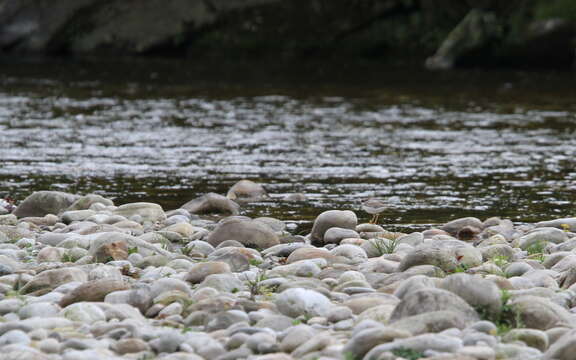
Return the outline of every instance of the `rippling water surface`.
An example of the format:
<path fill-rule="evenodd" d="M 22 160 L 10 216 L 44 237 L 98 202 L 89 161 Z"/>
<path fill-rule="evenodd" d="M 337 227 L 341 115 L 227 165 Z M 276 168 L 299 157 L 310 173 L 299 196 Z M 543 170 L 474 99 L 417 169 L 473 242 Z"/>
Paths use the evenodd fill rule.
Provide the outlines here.
<path fill-rule="evenodd" d="M 390 205 L 383 222 L 401 228 L 411 224 L 437 223 L 467 215 L 486 217 L 498 215 L 521 221 L 535 221 L 553 217 L 573 215 L 576 192 L 576 108 L 571 74 L 457 72 L 453 74 L 396 73 L 372 75 L 369 68 L 359 70 L 359 74 L 332 78 L 330 72 L 315 76 L 249 76 L 248 81 L 232 74 L 203 74 L 201 70 L 180 71 L 182 65 L 145 63 L 135 70 L 129 64 L 85 65 L 51 62 L 26 64 L 9 63 L 0 73 L 0 193 L 22 199 L 34 190 L 50 189 L 81 193 L 93 192 L 113 197 L 118 204 L 137 200 L 157 202 L 170 209 L 208 191 L 223 193 L 237 180 L 247 178 L 263 183 L 272 196 L 269 201 L 246 206 L 245 213 L 252 216 L 275 216 L 286 220 L 307 222 L 325 209 L 351 209 L 368 219 L 359 209 L 359 202 L 370 196 L 384 197 Z M 287 193 L 304 192 L 310 200 L 299 203 L 282 202 Z"/>

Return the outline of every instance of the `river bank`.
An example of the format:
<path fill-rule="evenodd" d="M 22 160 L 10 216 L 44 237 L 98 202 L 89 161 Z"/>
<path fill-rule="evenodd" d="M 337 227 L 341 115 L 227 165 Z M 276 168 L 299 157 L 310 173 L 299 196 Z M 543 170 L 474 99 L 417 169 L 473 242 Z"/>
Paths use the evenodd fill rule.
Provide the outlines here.
<path fill-rule="evenodd" d="M 339 63 L 346 59 L 371 58 L 385 65 L 412 63 L 435 70 L 463 67 L 500 67 L 523 68 L 536 67 L 570 69 L 574 64 L 574 39 L 576 32 L 573 1 L 567 0 L 540 0 L 500 2 L 485 0 L 471 2 L 435 0 L 393 0 L 317 1 L 265 0 L 233 1 L 226 0 L 196 1 L 171 0 L 162 2 L 146 0 L 136 2 L 85 0 L 61 0 L 51 3 L 35 0 L 7 0 L 0 9 L 0 49 L 5 54 L 54 54 L 73 57 L 80 55 L 107 55 L 170 56 L 208 63 L 213 59 L 264 59 L 273 62 L 290 59 L 296 63 L 310 58 Z"/>
<path fill-rule="evenodd" d="M 279 218 L 242 216 L 246 204 L 269 196 L 260 184 L 242 180 L 229 189 L 225 196 L 211 193 L 189 201 L 178 209 L 166 209 L 147 201 L 116 206 L 113 201 L 98 195 L 79 195 L 52 191 L 36 192 L 14 206 L 3 201 L 0 219 L 0 341 L 5 359 L 72 360 L 95 359 L 248 359 L 261 360 L 316 359 L 461 359 L 571 359 L 576 325 L 574 275 L 576 218 L 541 219 L 547 221 L 519 224 L 496 217 L 485 219 L 466 217 L 420 231 L 405 233 L 390 231 L 386 224 L 365 223 L 369 216 L 353 206 L 318 213 L 309 232 L 296 234 L 294 223 Z M 305 201 L 303 194 L 292 194 L 286 201 Z"/>

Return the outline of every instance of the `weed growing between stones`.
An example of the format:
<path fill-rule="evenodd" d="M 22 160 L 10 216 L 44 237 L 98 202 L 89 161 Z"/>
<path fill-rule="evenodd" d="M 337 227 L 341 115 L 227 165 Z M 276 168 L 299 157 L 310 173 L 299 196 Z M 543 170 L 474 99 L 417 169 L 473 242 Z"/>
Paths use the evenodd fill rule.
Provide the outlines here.
<path fill-rule="evenodd" d="M 245 282 L 247 286 L 250 293 L 250 299 L 254 301 L 257 295 L 263 295 L 269 297 L 274 293 L 273 289 L 268 286 L 262 284 L 263 281 L 267 279 L 266 270 L 259 270 L 254 279 L 250 279 L 246 276 Z"/>
<path fill-rule="evenodd" d="M 156 245 L 161 248 L 161 249 L 166 251 L 170 251 L 171 243 L 169 239 L 163 235 L 158 233 L 153 233 L 149 242 Z"/>
<path fill-rule="evenodd" d="M 74 262 L 75 260 L 70 253 L 66 252 L 67 253 L 64 253 L 61 260 L 66 263 L 67 262 Z"/>
<path fill-rule="evenodd" d="M 453 273 L 466 273 L 468 271 L 469 267 L 468 265 L 464 264 L 461 263 L 456 266 L 452 272 Z"/>
<path fill-rule="evenodd" d="M 16 298 L 22 301 L 23 301 L 26 299 L 24 295 L 20 293 L 19 288 L 18 289 L 16 285 L 14 285 L 13 290 L 8 291 L 5 295 L 5 298 Z"/>
<path fill-rule="evenodd" d="M 155 356 L 150 354 L 145 354 L 141 356 L 137 359 L 140 360 L 151 360 L 155 359 Z"/>
<path fill-rule="evenodd" d="M 411 349 L 405 348 L 398 348 L 391 351 L 396 356 L 404 358 L 408 360 L 415 360 L 419 359 L 424 358 L 424 354 L 422 352 Z"/>
<path fill-rule="evenodd" d="M 497 255 L 499 256 L 495 256 L 491 259 L 493 263 L 499 267 L 503 270 L 509 263 L 509 259 L 507 256 L 501 255 Z"/>
<path fill-rule="evenodd" d="M 293 326 L 294 325 L 305 324 L 312 318 L 312 316 L 308 314 L 304 314 L 297 317 L 297 318 L 292 321 Z"/>
<path fill-rule="evenodd" d="M 181 252 L 184 256 L 191 257 L 194 254 L 194 255 L 194 257 L 197 261 L 204 260 L 206 259 L 198 259 L 198 254 L 195 254 L 194 253 L 195 247 L 196 249 L 196 244 L 193 244 L 189 246 L 188 245 L 182 246 L 180 249 Z"/>
<path fill-rule="evenodd" d="M 190 326 L 187 326 L 181 329 L 181 331 L 182 334 L 185 334 L 189 332 L 193 332 L 197 331 L 197 330 Z"/>
<path fill-rule="evenodd" d="M 160 244 L 161 249 L 166 250 L 164 251 L 169 251 L 170 247 L 170 241 L 167 239 L 163 237 L 159 244 Z"/>
<path fill-rule="evenodd" d="M 496 325 L 497 329 L 497 334 L 495 335 L 501 336 L 516 328 L 520 328 L 524 327 L 520 313 L 510 305 L 508 303 L 512 295 L 506 290 L 501 290 L 501 300 L 502 306 L 499 313 L 495 313 L 484 307 L 476 307 L 476 310 L 482 319 L 490 321 Z"/>
<path fill-rule="evenodd" d="M 376 250 L 380 257 L 381 256 L 387 254 L 393 254 L 396 249 L 398 245 L 398 243 L 397 238 L 392 239 L 384 238 L 379 238 L 372 240 L 372 242 L 371 243 Z"/>
<path fill-rule="evenodd" d="M 344 355 L 344 360 L 357 360 L 357 358 L 353 355 L 354 354 L 350 352 L 346 352 L 342 355 Z"/>
<path fill-rule="evenodd" d="M 258 267 L 258 266 L 262 264 L 262 261 L 261 261 L 257 259 L 249 259 L 249 263 L 250 265 Z"/>
<path fill-rule="evenodd" d="M 527 251 L 529 258 L 536 260 L 540 262 L 543 262 L 545 258 L 545 248 L 546 242 L 542 241 L 539 241 L 534 244 L 528 247 L 526 251 Z"/>

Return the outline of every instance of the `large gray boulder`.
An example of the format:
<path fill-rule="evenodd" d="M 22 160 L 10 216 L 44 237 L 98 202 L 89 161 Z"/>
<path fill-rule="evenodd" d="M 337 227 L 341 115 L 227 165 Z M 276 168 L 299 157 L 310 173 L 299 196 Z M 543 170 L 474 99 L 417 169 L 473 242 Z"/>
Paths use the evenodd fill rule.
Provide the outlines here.
<path fill-rule="evenodd" d="M 431 245 L 420 245 L 420 246 L 411 251 L 403 258 L 398 267 L 398 271 L 402 272 L 412 267 L 420 265 L 432 265 L 436 266 L 444 271 L 451 272 L 455 270 L 458 264 L 455 250 L 450 248 Z"/>
<path fill-rule="evenodd" d="M 458 311 L 443 310 L 441 311 L 433 311 L 407 317 L 397 321 L 391 322 L 391 324 L 395 329 L 407 331 L 414 335 L 429 333 L 435 333 L 454 328 L 463 329 L 470 325 L 473 321 L 465 319 Z"/>
<path fill-rule="evenodd" d="M 13 214 L 20 218 L 25 217 L 42 217 L 48 214 L 53 214 L 57 215 L 65 210 L 75 202 L 78 198 L 78 196 L 64 192 L 54 191 L 38 191 L 29 196 L 14 210 Z"/>
<path fill-rule="evenodd" d="M 119 232 L 102 232 L 85 236 L 89 239 L 89 255 L 94 256 L 105 255 L 104 261 L 108 255 L 112 256 L 114 252 L 104 251 L 109 244 L 117 244 L 110 247 L 115 250 L 117 255 L 121 257 L 122 249 L 136 248 L 140 251 L 149 251 L 171 258 L 175 256 L 174 254 L 153 243 L 146 241 L 142 238 L 136 237 Z M 150 235 L 154 233 L 146 233 Z"/>
<path fill-rule="evenodd" d="M 404 339 L 399 339 L 392 342 L 376 346 L 365 355 L 364 360 L 375 360 L 379 359 L 381 354 L 388 351 L 392 351 L 396 349 L 410 349 L 419 352 L 429 351 L 453 353 L 463 347 L 463 344 L 461 339 L 455 337 L 439 334 L 424 334 Z"/>
<path fill-rule="evenodd" d="M 392 313 L 390 319 L 392 322 L 403 318 L 429 312 L 448 310 L 460 313 L 463 318 L 470 320 L 478 320 L 479 317 L 475 310 L 460 297 L 448 291 L 440 289 L 425 288 L 411 293 L 410 296 L 406 296 L 396 307 Z"/>
<path fill-rule="evenodd" d="M 415 275 L 401 282 L 394 292 L 394 295 L 400 299 L 404 299 L 410 296 L 413 292 L 424 289 L 431 288 L 436 288 L 436 284 L 434 280 L 430 277 L 423 275 Z"/>
<path fill-rule="evenodd" d="M 550 227 L 545 228 L 538 228 L 519 238 L 518 243 L 519 247 L 525 250 L 535 245 L 544 245 L 549 242 L 557 244 L 560 244 L 564 242 L 568 239 L 567 233 L 562 230 L 556 228 Z"/>
<path fill-rule="evenodd" d="M 316 332 L 314 328 L 304 324 L 300 324 L 292 327 L 286 331 L 286 336 L 282 340 L 280 344 L 280 349 L 286 353 L 290 353 L 296 349 L 296 348 L 315 336 Z"/>
<path fill-rule="evenodd" d="M 374 327 L 362 330 L 352 336 L 352 337 L 345 346 L 343 350 L 343 354 L 351 354 L 356 359 L 362 359 L 366 353 L 368 353 L 373 348 L 378 345 L 391 342 L 397 339 L 407 338 L 411 336 L 409 332 L 401 330 L 398 330 L 392 327 Z"/>
<path fill-rule="evenodd" d="M 242 218 L 228 218 L 219 223 L 219 224 L 208 236 L 207 241 L 213 246 L 217 246 L 221 243 L 227 240 L 236 240 L 246 246 L 264 249 L 280 244 L 278 236 L 267 226 L 259 222 L 250 219 Z"/>
<path fill-rule="evenodd" d="M 489 225 L 492 223 L 488 221 L 484 222 L 484 226 L 489 226 L 484 228 L 480 236 L 483 239 L 487 239 L 495 235 L 500 235 L 505 239 L 503 240 L 509 241 L 521 234 L 514 226 L 511 220 L 505 220 L 499 220 L 498 225 Z"/>
<path fill-rule="evenodd" d="M 18 360 L 22 359 L 31 360 L 48 360 L 51 358 L 42 352 L 31 347 L 25 346 L 18 344 L 13 344 L 9 345 L 5 345 L 2 347 L 3 359 L 8 360 Z"/>
<path fill-rule="evenodd" d="M 324 243 L 328 244 L 331 243 L 339 244 L 343 239 L 348 238 L 359 238 L 360 236 L 356 231 L 349 229 L 345 229 L 334 227 L 332 227 L 325 232 L 323 239 Z"/>
<path fill-rule="evenodd" d="M 85 210 L 89 209 L 91 205 L 97 203 L 101 204 L 105 206 L 113 206 L 114 204 L 112 200 L 105 198 L 100 195 L 94 194 L 88 194 L 77 199 L 67 210 L 70 211 L 81 210 Z"/>
<path fill-rule="evenodd" d="M 76 53 L 94 52 L 103 49 L 110 51 L 129 53 L 142 53 L 167 44 L 178 45 L 189 31 L 200 30 L 217 22 L 230 11 L 247 8 L 279 0 L 251 0 L 245 1 L 213 0 L 209 2 L 198 0 L 167 0 L 163 1 L 143 0 L 137 2 L 86 0 L 58 1 L 47 3 L 37 0 L 9 0 L 4 2 L 0 12 L 0 48 L 12 47 L 20 51 L 37 52 L 47 52 L 64 48 Z M 82 24 L 82 31 L 78 31 L 78 24 Z"/>
<path fill-rule="evenodd" d="M 510 342 L 520 341 L 524 342 L 526 345 L 537 349 L 541 351 L 546 351 L 549 345 L 549 338 L 546 332 L 540 330 L 532 329 L 519 328 L 517 329 L 512 329 L 502 337 L 503 342 L 512 343 Z"/>
<path fill-rule="evenodd" d="M 144 202 L 139 202 L 135 203 L 131 203 L 122 205 L 117 208 L 114 212 L 115 215 L 120 215 L 125 217 L 129 219 L 133 216 L 137 216 L 141 217 L 143 222 L 160 222 L 166 220 L 166 215 L 164 211 L 160 205 L 152 203 Z"/>
<path fill-rule="evenodd" d="M 191 291 L 189 285 L 185 281 L 175 278 L 163 278 L 158 280 L 153 283 L 150 289 L 152 298 L 155 298 L 160 295 L 172 291 L 178 291 L 190 295 Z"/>
<path fill-rule="evenodd" d="M 574 315 L 561 306 L 544 297 L 527 295 L 521 296 L 510 301 L 510 305 L 515 313 L 519 316 L 521 322 L 526 328 L 530 328 L 542 330 L 547 330 L 556 327 L 574 327 L 576 324 Z"/>
<path fill-rule="evenodd" d="M 393 313 L 397 303 L 393 301 L 386 302 L 381 305 L 374 306 L 367 309 L 358 315 L 357 322 L 361 322 L 365 320 L 370 320 L 379 322 L 383 324 L 389 324 L 391 315 Z"/>
<path fill-rule="evenodd" d="M 84 282 L 88 280 L 87 274 L 83 271 L 77 268 L 59 268 L 61 269 L 46 270 L 37 275 L 33 278 L 20 289 L 20 293 L 25 294 L 33 293 L 40 294 L 46 293 L 60 285 L 73 281 Z"/>
<path fill-rule="evenodd" d="M 466 227 L 470 227 L 478 229 L 483 229 L 483 224 L 478 218 L 471 217 L 462 218 L 456 219 L 447 223 L 440 228 L 452 235 L 456 235 L 460 230 Z"/>
<path fill-rule="evenodd" d="M 207 260 L 218 262 L 222 262 L 228 265 L 231 272 L 240 272 L 249 270 L 251 260 L 261 262 L 262 260 L 257 250 L 243 247 L 227 246 L 228 247 L 223 247 L 216 250 L 207 257 Z"/>
<path fill-rule="evenodd" d="M 130 290 L 115 291 L 110 293 L 106 295 L 104 301 L 108 303 L 117 305 L 126 304 L 130 305 L 140 310 L 141 313 L 145 314 L 148 309 L 152 304 L 153 300 L 153 295 L 151 287 L 147 284 L 139 284 L 135 286 Z"/>
<path fill-rule="evenodd" d="M 328 229 L 333 228 L 349 229 L 354 230 L 356 227 L 358 222 L 356 214 L 349 210 L 330 210 L 322 213 L 315 219 L 310 237 L 313 242 L 324 242 L 324 236 Z"/>
<path fill-rule="evenodd" d="M 267 196 L 266 192 L 262 185 L 254 182 L 250 180 L 240 180 L 229 189 L 226 196 L 229 199 L 236 201 L 244 202 L 257 201 L 261 200 Z"/>
<path fill-rule="evenodd" d="M 568 230 L 572 232 L 576 232 L 576 217 L 571 217 L 569 218 L 562 218 L 545 221 L 539 222 L 535 224 L 537 228 L 544 227 L 555 227 L 564 230 Z"/>
<path fill-rule="evenodd" d="M 231 268 L 227 263 L 218 261 L 207 261 L 209 262 L 198 263 L 194 264 L 189 270 L 186 276 L 185 280 L 193 284 L 200 283 L 207 277 L 212 274 L 231 273 Z"/>
<path fill-rule="evenodd" d="M 238 215 L 240 207 L 237 203 L 224 196 L 214 193 L 207 193 L 184 204 L 180 207 L 188 211 L 192 214 L 211 214 L 234 215 Z"/>
<path fill-rule="evenodd" d="M 80 302 L 69 305 L 61 311 L 61 315 L 65 318 L 74 321 L 83 322 L 81 323 L 91 324 L 98 321 L 106 321 L 106 316 L 104 311 L 93 302 Z"/>
<path fill-rule="evenodd" d="M 219 273 L 206 276 L 198 288 L 213 288 L 221 292 L 226 293 L 234 293 L 240 291 L 244 288 L 244 283 L 241 281 L 231 273 Z"/>
<path fill-rule="evenodd" d="M 68 210 L 61 214 L 61 221 L 65 224 L 70 224 L 74 222 L 82 221 L 86 220 L 92 216 L 96 215 L 96 212 L 92 210 Z"/>
<path fill-rule="evenodd" d="M 448 35 L 437 50 L 435 54 L 427 59 L 425 64 L 428 69 L 435 70 L 442 70 L 451 69 L 456 63 L 460 59 L 471 52 L 480 49 L 498 34 L 500 27 L 495 14 L 478 9 L 472 9 L 452 31 Z"/>
<path fill-rule="evenodd" d="M 512 343 L 502 344 L 502 343 L 496 345 L 494 349 L 496 350 L 496 359 L 517 360 L 542 360 L 543 356 L 542 352 L 537 349 L 527 346 L 524 344 Z"/>
<path fill-rule="evenodd" d="M 106 279 L 89 281 L 80 285 L 64 296 L 61 300 L 59 304 L 62 308 L 74 303 L 87 301 L 92 302 L 98 302 L 103 301 L 108 294 L 116 291 L 129 290 L 129 285 L 122 280 Z"/>
<path fill-rule="evenodd" d="M 111 260 L 125 260 L 128 256 L 129 243 L 125 240 L 131 236 L 120 233 L 102 233 L 102 235 L 91 236 L 90 246 L 88 252 L 90 256 L 92 256 L 95 262 L 107 262 Z"/>
<path fill-rule="evenodd" d="M 475 276 L 462 273 L 447 276 L 442 282 L 439 287 L 445 290 L 447 290 L 457 295 L 466 301 L 467 303 L 475 308 L 483 309 L 493 314 L 501 312 L 501 297 L 500 290 L 497 285 L 493 282 L 485 279 L 480 276 Z"/>
<path fill-rule="evenodd" d="M 544 360 L 570 360 L 574 359 L 576 352 L 576 328 L 567 332 L 551 345 L 544 355 Z"/>
<path fill-rule="evenodd" d="M 333 305 L 327 297 L 315 291 L 302 288 L 290 288 L 277 295 L 275 302 L 279 312 L 283 314 L 294 318 L 302 315 L 305 316 L 327 316 L 328 312 L 332 309 Z"/>

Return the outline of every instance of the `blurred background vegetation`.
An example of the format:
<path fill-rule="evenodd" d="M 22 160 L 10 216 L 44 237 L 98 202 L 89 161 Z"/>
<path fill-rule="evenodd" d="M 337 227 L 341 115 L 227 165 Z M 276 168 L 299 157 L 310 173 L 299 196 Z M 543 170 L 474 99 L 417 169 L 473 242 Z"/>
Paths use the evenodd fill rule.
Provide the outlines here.
<path fill-rule="evenodd" d="M 389 64 L 407 64 L 424 65 L 433 69 L 476 66 L 489 67 L 528 67 L 571 68 L 574 62 L 576 27 L 576 1 L 566 0 L 263 0 L 0 0 L 0 49 L 5 54 L 37 53 L 64 56 L 93 54 L 108 55 L 176 56 L 198 61 L 217 58 L 249 61 L 254 59 L 291 61 L 314 58 L 333 62 L 345 59 L 367 59 Z"/>

